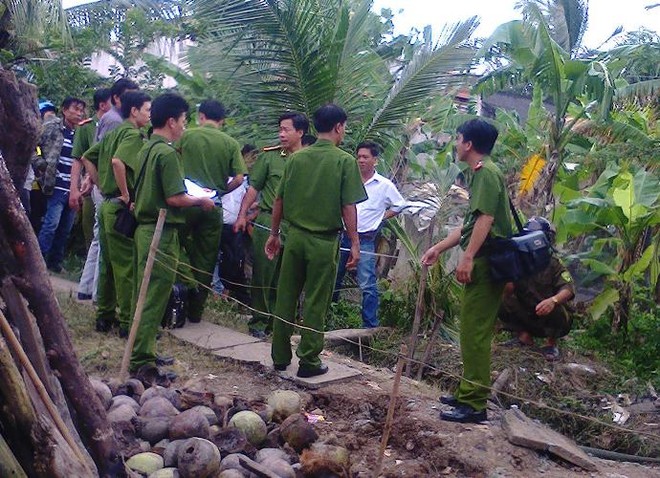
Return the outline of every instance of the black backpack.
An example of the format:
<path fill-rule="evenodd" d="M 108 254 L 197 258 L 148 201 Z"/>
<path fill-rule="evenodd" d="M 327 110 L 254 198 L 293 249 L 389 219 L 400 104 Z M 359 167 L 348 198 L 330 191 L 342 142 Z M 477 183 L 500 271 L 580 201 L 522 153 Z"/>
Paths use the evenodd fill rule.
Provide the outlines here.
<path fill-rule="evenodd" d="M 176 282 L 173 286 L 168 302 L 166 310 L 161 323 L 162 327 L 168 329 L 180 328 L 184 326 L 186 320 L 187 310 L 188 289 L 182 284 Z"/>

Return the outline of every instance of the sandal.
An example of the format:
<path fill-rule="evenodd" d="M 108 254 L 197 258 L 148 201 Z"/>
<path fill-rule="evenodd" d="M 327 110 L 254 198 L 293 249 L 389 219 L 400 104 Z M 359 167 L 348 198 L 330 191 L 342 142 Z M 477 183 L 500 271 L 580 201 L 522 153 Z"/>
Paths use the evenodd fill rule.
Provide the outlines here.
<path fill-rule="evenodd" d="M 540 350 L 546 360 L 550 362 L 556 361 L 560 358 L 560 354 L 559 349 L 555 346 L 547 345 L 543 347 Z"/>

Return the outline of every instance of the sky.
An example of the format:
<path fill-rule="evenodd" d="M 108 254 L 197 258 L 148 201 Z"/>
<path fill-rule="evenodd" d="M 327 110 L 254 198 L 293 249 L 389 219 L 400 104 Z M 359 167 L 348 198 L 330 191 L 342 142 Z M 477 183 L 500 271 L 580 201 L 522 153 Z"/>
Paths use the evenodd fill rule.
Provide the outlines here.
<path fill-rule="evenodd" d="M 413 27 L 422 30 L 428 23 L 433 27 L 434 37 L 438 35 L 443 25 L 457 22 L 475 15 L 479 16 L 481 23 L 475 35 L 482 37 L 488 37 L 501 24 L 521 18 L 521 13 L 513 8 L 517 0 L 374 0 L 373 11 L 380 12 L 380 8 L 391 8 L 394 14 L 395 33 L 408 33 Z M 656 0 L 628 0 L 621 2 L 610 0 L 590 0 L 589 5 L 589 16 L 588 27 L 583 40 L 583 45 L 592 48 L 597 47 L 611 35 L 618 25 L 623 25 L 626 31 L 633 31 L 642 26 L 654 31 L 660 31 L 660 7 L 648 11 L 643 8 L 647 5 L 660 3 Z"/>
<path fill-rule="evenodd" d="M 499 24 L 521 18 L 520 12 L 513 9 L 517 0 L 374 0 L 374 11 L 379 12 L 381 8 L 391 8 L 394 14 L 395 33 L 408 34 L 413 27 L 421 31 L 428 23 L 433 27 L 434 37 L 438 35 L 444 25 L 467 19 L 471 16 L 479 15 L 481 22 L 475 35 L 487 38 Z M 633 31 L 642 26 L 654 31 L 660 31 L 660 7 L 648 11 L 643 8 L 647 5 L 658 3 L 658 0 L 627 0 L 623 3 L 612 0 L 590 0 L 589 5 L 589 21 L 583 44 L 588 47 L 595 48 L 608 38 L 618 25 L 622 25 L 626 31 Z M 64 8 L 87 3 L 91 0 L 63 0 Z"/>

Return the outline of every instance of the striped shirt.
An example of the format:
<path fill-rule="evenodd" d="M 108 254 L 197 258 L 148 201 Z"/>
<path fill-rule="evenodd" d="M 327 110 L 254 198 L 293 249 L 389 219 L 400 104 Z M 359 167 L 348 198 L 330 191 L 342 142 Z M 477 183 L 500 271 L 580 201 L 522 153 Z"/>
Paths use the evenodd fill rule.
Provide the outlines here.
<path fill-rule="evenodd" d="M 72 153 L 75 130 L 65 126 L 62 130 L 64 138 L 59 160 L 57 166 L 57 172 L 55 186 L 54 188 L 65 192 L 69 192 L 71 179 L 71 171 L 73 160 Z"/>

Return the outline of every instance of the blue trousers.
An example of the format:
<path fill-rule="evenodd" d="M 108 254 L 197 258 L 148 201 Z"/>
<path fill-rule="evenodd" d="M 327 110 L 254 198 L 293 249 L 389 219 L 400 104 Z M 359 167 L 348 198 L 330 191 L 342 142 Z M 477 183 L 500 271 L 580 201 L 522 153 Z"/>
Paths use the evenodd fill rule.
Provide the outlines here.
<path fill-rule="evenodd" d="M 362 293 L 362 314 L 363 327 L 368 328 L 377 327 L 379 324 L 378 318 L 379 298 L 377 284 L 376 267 L 375 244 L 376 232 L 365 233 L 359 234 L 360 242 L 360 259 L 358 263 L 356 273 L 357 281 Z M 348 250 L 342 249 L 350 249 L 350 241 L 346 235 L 342 236 L 338 271 L 336 280 L 335 289 L 333 296 L 333 301 L 337 301 L 339 297 L 339 291 L 342 287 L 343 280 L 346 272 L 346 264 L 348 260 L 349 254 Z"/>
<path fill-rule="evenodd" d="M 39 233 L 38 240 L 41 251 L 48 268 L 57 271 L 61 268 L 61 264 L 64 257 L 69 235 L 75 219 L 75 211 L 69 208 L 68 203 L 69 193 L 55 188 L 52 195 L 47 198 L 46 210 Z"/>

